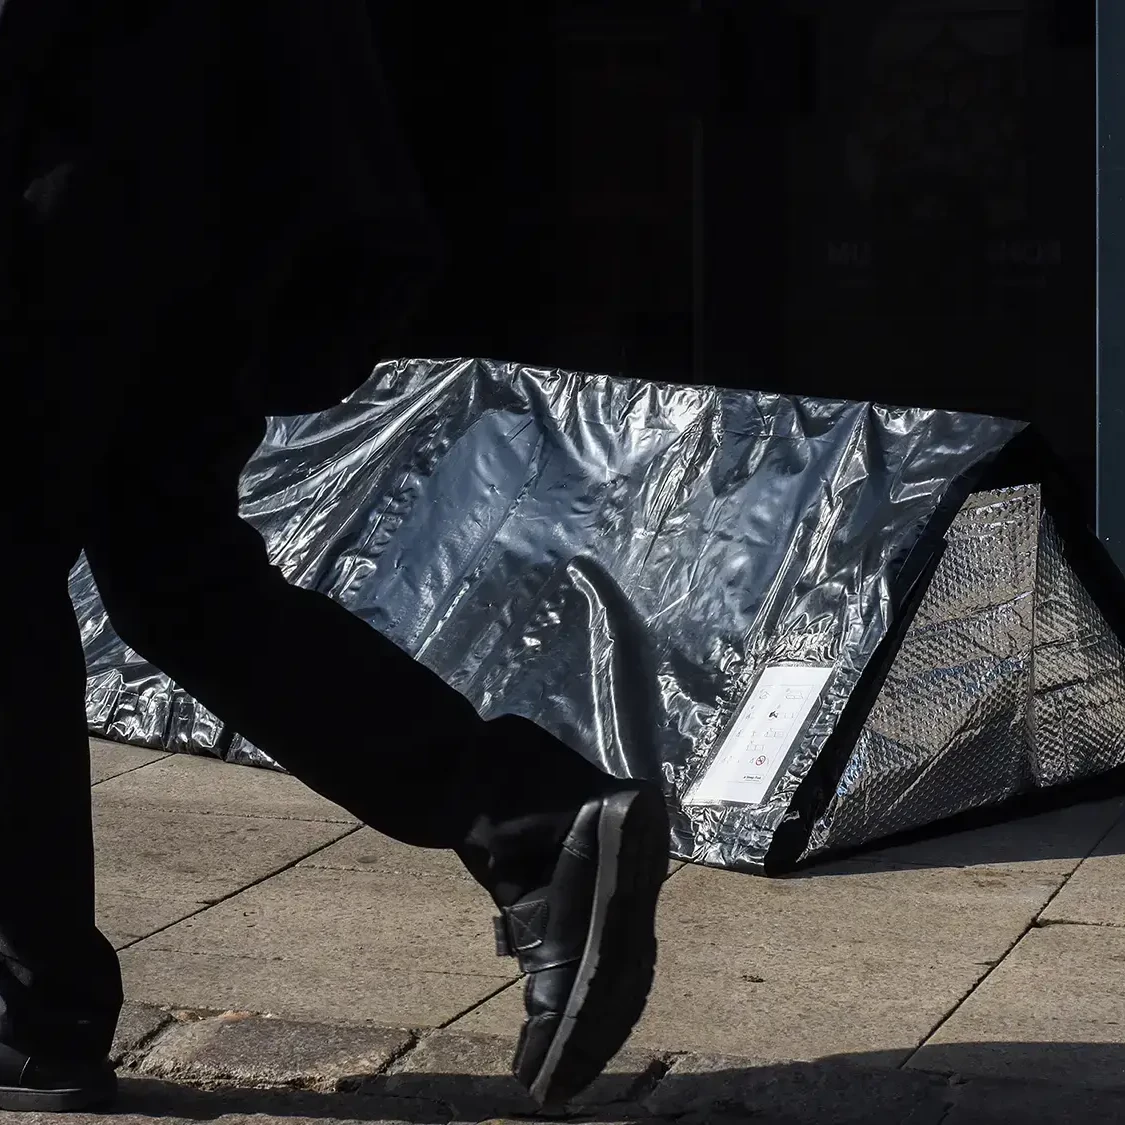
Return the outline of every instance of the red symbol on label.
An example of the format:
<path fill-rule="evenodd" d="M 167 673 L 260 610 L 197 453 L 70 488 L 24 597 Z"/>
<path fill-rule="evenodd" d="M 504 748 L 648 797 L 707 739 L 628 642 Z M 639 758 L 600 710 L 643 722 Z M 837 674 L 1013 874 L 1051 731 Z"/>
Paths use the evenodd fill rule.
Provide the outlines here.
<path fill-rule="evenodd" d="M 762 755 L 755 759 L 755 765 L 759 767 L 765 766 L 769 760 L 766 756 Z"/>

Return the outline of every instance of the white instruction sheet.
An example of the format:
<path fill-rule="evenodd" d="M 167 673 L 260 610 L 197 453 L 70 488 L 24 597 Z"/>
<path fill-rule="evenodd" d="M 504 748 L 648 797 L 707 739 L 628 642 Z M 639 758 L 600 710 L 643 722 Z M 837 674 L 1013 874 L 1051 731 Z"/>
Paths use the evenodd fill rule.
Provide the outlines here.
<path fill-rule="evenodd" d="M 684 800 L 686 806 L 728 802 L 751 805 L 761 804 L 787 760 L 794 743 L 819 700 L 834 668 L 802 666 L 777 666 L 766 668 L 741 708 L 731 729 L 710 766 Z"/>

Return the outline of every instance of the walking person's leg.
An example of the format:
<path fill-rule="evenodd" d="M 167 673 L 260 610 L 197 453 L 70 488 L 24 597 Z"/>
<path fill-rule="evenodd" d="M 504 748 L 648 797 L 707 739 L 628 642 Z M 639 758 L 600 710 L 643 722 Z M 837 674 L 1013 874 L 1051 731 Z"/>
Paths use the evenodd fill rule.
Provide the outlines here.
<path fill-rule="evenodd" d="M 0 488 L 0 525 L 5 530 L 0 551 L 0 690 L 0 1110 L 86 1109 L 113 1097 L 114 1073 L 106 1061 L 123 998 L 116 952 L 95 926 L 94 853 L 91 822 L 89 746 L 85 710 L 86 668 L 78 625 L 68 592 L 68 574 L 78 555 L 87 503 L 80 464 L 94 461 L 113 397 L 107 386 L 89 396 L 65 380 L 44 378 L 44 352 L 10 323 L 5 350 L 4 488 Z M 65 342 L 60 335 L 52 343 L 60 364 L 54 370 L 87 373 L 64 360 Z"/>
<path fill-rule="evenodd" d="M 46 547 L 0 510 L 0 518 L 13 537 L 9 549 L 26 555 L 0 563 L 0 618 L 3 622 L 3 670 L 0 674 L 0 952 L 0 1109 L 81 1108 L 112 1092 L 112 1072 L 104 1067 L 121 1003 L 121 982 L 115 952 L 94 924 L 94 861 L 90 807 L 90 764 L 84 705 L 85 664 L 77 625 L 66 587 L 71 551 L 60 544 Z M 21 1086 L 30 1094 L 22 1100 L 15 1092 Z"/>
<path fill-rule="evenodd" d="M 122 999 L 119 964 L 112 946 L 96 929 L 84 656 L 68 589 L 68 573 L 81 551 L 90 513 L 88 485 L 125 405 L 161 389 L 143 363 L 186 301 L 214 272 L 207 213 L 198 190 L 198 87 L 182 80 L 205 66 L 205 53 L 186 35 L 173 36 L 176 52 L 145 50 L 144 27 L 179 5 L 149 5 L 144 11 L 74 0 L 4 0 L 0 5 L 0 317 L 4 483 L 0 495 L 0 808 L 0 1109 L 28 1112 L 92 1108 L 112 1097 L 116 1080 L 107 1059 Z M 199 17 L 183 21 L 205 43 L 215 42 L 199 7 Z M 164 110 L 179 100 L 189 106 L 178 121 Z"/>
<path fill-rule="evenodd" d="M 79 35 L 78 5 L 66 0 L 31 3 L 8 0 L 0 6 L 0 305 L 0 356 L 4 482 L 0 490 L 0 899 L 0 1110 L 88 1109 L 113 1097 L 114 1073 L 106 1060 L 123 998 L 116 952 L 95 926 L 89 747 L 84 706 L 86 671 L 79 629 L 68 593 L 68 574 L 79 553 L 87 500 L 82 466 L 96 459 L 118 396 L 110 367 L 98 386 L 90 376 L 88 341 L 82 333 L 51 330 L 42 305 L 41 221 L 57 188 L 66 123 L 43 124 L 63 99 L 55 82 L 62 37 Z"/>
<path fill-rule="evenodd" d="M 60 1097 L 95 1101 L 107 1088 L 95 1059 L 108 1045 L 120 992 L 116 961 L 95 927 L 77 634 L 66 603 L 65 572 L 78 547 L 85 546 L 113 622 L 124 638 L 224 720 L 300 778 L 376 827 L 414 844 L 455 848 L 502 909 L 503 939 L 529 974 L 527 1015 L 514 1069 L 543 1102 L 559 1101 L 593 1078 L 624 1040 L 644 1006 L 655 960 L 654 911 L 665 868 L 667 829 L 662 797 L 653 787 L 613 782 L 529 723 L 512 719 L 483 724 L 462 697 L 339 606 L 315 594 L 289 587 L 269 565 L 262 542 L 238 517 L 237 474 L 261 434 L 261 418 L 238 412 L 230 392 L 233 365 L 222 367 L 227 344 L 217 332 L 209 351 L 199 337 L 219 322 L 224 255 L 216 245 L 215 198 L 225 177 L 206 174 L 213 152 L 195 92 L 214 110 L 209 62 L 219 42 L 201 16 L 219 5 L 154 5 L 109 28 L 108 47 L 96 60 L 97 107 L 53 104 L 68 91 L 69 59 L 44 87 L 59 134 L 40 146 L 41 172 L 32 191 L 45 234 L 38 290 L 45 323 L 83 317 L 114 328 L 118 345 L 26 374 L 26 381 L 52 387 L 51 406 L 78 424 L 64 440 L 21 419 L 36 452 L 18 463 L 38 475 L 60 457 L 56 484 L 96 490 L 98 501 L 88 513 L 57 487 L 37 508 L 39 522 L 12 515 L 8 526 L 25 539 L 31 562 L 13 562 L 0 601 L 18 630 L 37 630 L 40 639 L 4 656 L 23 670 L 3 686 L 0 767 L 11 778 L 6 807 L 16 809 L 0 842 L 6 869 L 23 869 L 0 889 L 0 928 L 8 977 L 0 976 L 0 1107 L 58 1109 Z M 49 692 L 49 752 L 61 754 L 62 772 L 23 764 L 11 735 L 32 734 L 16 712 Z M 118 423 L 118 440 L 146 437 L 119 477 L 91 448 L 111 440 L 109 421 Z M 77 524 L 82 535 L 61 534 L 56 557 L 36 537 L 44 526 L 64 532 Z M 33 816 L 38 807 L 60 822 L 53 836 Z M 36 623 L 33 595 L 41 599 L 49 630 Z M 82 66 L 88 38 L 71 36 Z M 57 888 L 62 905 L 43 902 Z"/>
<path fill-rule="evenodd" d="M 176 420 L 167 419 L 144 459 L 117 480 L 110 462 L 94 483 L 98 499 L 86 552 L 112 622 L 122 638 L 227 723 L 303 781 L 379 830 L 416 845 L 455 849 L 502 909 L 506 939 L 529 973 L 528 1018 L 516 1060 L 516 1072 L 543 1101 L 558 1101 L 592 1080 L 624 1041 L 643 1008 L 654 966 L 654 904 L 666 870 L 667 820 L 658 788 L 612 780 L 536 726 L 513 716 L 485 724 L 465 698 L 341 606 L 318 593 L 290 586 L 269 562 L 262 538 L 238 516 L 238 472 L 263 435 L 264 419 L 240 412 L 229 399 L 180 398 Z"/>

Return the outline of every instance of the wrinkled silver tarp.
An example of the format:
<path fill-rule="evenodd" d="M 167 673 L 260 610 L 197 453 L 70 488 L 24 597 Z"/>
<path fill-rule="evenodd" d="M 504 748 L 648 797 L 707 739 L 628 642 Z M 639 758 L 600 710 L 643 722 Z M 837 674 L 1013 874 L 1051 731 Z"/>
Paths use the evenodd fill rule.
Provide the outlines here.
<path fill-rule="evenodd" d="M 973 473 L 1012 442 L 1021 424 L 979 416 L 650 383 L 476 361 L 406 361 L 384 365 L 343 405 L 320 415 L 271 421 L 268 436 L 243 476 L 243 510 L 291 581 L 330 594 L 468 696 L 483 716 L 522 713 L 617 775 L 662 775 L 674 807 L 673 852 L 708 864 L 760 870 L 781 826 L 802 823 L 791 859 L 857 844 L 1040 786 L 1057 784 L 1125 763 L 1125 652 L 1065 560 L 1036 483 L 969 495 Z M 88 714 L 91 731 L 108 738 L 262 765 L 274 764 L 121 644 L 106 620 L 84 562 L 71 577 L 89 665 Z M 696 785 L 723 762 L 741 778 L 767 762 L 759 801 L 692 804 Z M 862 727 L 842 753 L 831 737 L 876 656 L 894 645 L 895 662 L 863 704 Z M 798 668 L 818 685 L 805 705 L 765 702 L 771 720 L 750 711 L 756 687 Z M 802 808 L 802 787 L 828 747 L 840 760 L 822 800 Z M 780 710 L 790 727 L 768 728 Z"/>

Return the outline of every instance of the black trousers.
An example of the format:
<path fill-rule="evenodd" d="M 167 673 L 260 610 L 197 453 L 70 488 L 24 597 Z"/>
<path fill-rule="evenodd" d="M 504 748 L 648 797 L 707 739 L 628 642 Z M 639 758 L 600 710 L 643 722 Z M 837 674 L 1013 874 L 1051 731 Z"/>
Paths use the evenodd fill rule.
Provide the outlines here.
<path fill-rule="evenodd" d="M 56 330 L 7 364 L 34 364 L 8 385 L 0 442 L 5 467 L 0 489 L 0 661 L 0 1041 L 29 1052 L 105 1054 L 123 998 L 116 954 L 95 926 L 88 740 L 84 709 L 85 668 L 79 630 L 68 594 L 68 573 L 84 548 L 111 619 L 121 637 L 220 717 L 308 785 L 376 828 L 410 844 L 455 849 L 489 889 L 548 851 L 603 775 L 522 718 L 482 722 L 466 699 L 349 612 L 320 594 L 290 586 L 270 564 L 261 537 L 238 516 L 238 473 L 263 436 L 264 418 L 224 390 L 222 346 L 197 325 L 147 332 L 152 347 L 142 353 L 124 328 L 118 340 Z"/>
<path fill-rule="evenodd" d="M 30 1053 L 105 1055 L 123 998 L 116 954 L 96 928 L 83 653 L 67 576 L 84 549 L 114 627 L 126 642 L 290 772 L 367 823 L 410 844 L 454 849 L 499 902 L 540 877 L 578 805 L 604 781 L 598 770 L 523 719 L 482 722 L 464 698 L 336 603 L 288 584 L 269 562 L 262 539 L 237 516 L 239 471 L 262 437 L 265 412 L 300 409 L 306 387 L 317 401 L 333 402 L 341 376 L 358 386 L 377 357 L 391 355 L 402 289 L 430 252 L 405 169 L 359 0 L 318 6 L 296 2 L 95 4 L 85 0 L 0 0 L 0 325 L 0 1042 Z"/>
<path fill-rule="evenodd" d="M 416 845 L 453 848 L 499 902 L 539 875 L 579 804 L 603 781 L 595 768 L 523 719 L 482 722 L 462 696 L 327 597 L 289 586 L 269 561 L 262 539 L 239 516 L 239 473 L 262 437 L 265 413 L 297 410 L 307 388 L 318 402 L 333 403 L 342 377 L 358 386 L 378 356 L 393 354 L 400 290 L 428 253 L 363 17 L 363 3 L 90 3 L 86 0 L 0 0 L 0 324 L 0 1041 L 30 1053 L 105 1055 L 123 998 L 117 957 L 95 925 L 84 659 L 67 576 L 83 549 L 119 636 L 287 770 L 376 829 Z"/>

